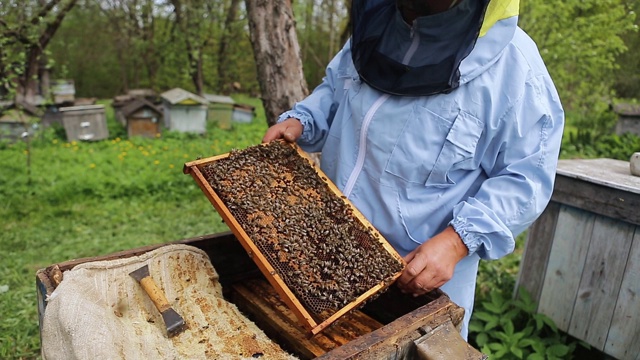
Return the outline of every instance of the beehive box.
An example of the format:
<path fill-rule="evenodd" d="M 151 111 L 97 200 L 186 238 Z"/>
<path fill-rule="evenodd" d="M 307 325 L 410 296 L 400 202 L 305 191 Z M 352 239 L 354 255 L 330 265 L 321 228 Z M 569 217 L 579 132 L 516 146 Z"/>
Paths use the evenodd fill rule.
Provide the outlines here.
<path fill-rule="evenodd" d="M 247 255 L 240 241 L 229 232 L 176 240 L 169 243 L 151 245 L 88 258 L 73 259 L 50 265 L 37 271 L 36 278 L 37 300 L 41 334 L 45 334 L 43 319 L 46 313 L 53 310 L 48 308 L 49 300 L 60 283 L 66 280 L 64 274 L 78 265 L 98 261 L 108 261 L 139 256 L 169 244 L 183 244 L 193 246 L 206 252 L 219 276 L 219 281 L 222 286 L 224 299 L 233 303 L 279 345 L 305 360 L 362 360 L 379 359 L 412 360 L 417 358 L 417 344 L 429 339 L 436 339 L 449 349 L 438 357 L 427 357 L 431 359 L 454 359 L 477 360 L 483 358 L 476 356 L 452 356 L 452 349 L 470 346 L 456 333 L 447 332 L 448 325 L 461 326 L 464 310 L 451 301 L 447 295 L 438 289 L 418 297 L 402 293 L 398 287 L 393 286 L 360 309 L 351 312 L 317 335 L 309 337 L 306 329 L 274 290 L 267 287 L 266 280 L 255 263 Z M 180 307 L 180 297 L 168 299 L 174 308 L 188 320 L 192 317 Z M 220 354 L 210 354 L 194 358 L 203 359 L 220 359 Z M 183 333 L 170 341 L 179 346 Z M 445 334 L 457 335 L 457 339 L 441 337 Z M 61 313 L 60 318 L 66 318 L 67 314 Z M 89 348 L 95 344 L 85 343 Z M 212 317 L 212 321 L 220 321 Z"/>
<path fill-rule="evenodd" d="M 538 305 L 537 311 L 551 318 L 559 329 L 589 344 L 594 348 L 620 360 L 638 360 L 640 352 L 640 302 L 637 295 L 640 291 L 640 261 L 640 179 L 630 174 L 629 161 L 601 158 L 597 159 L 565 159 L 559 161 L 551 201 L 541 216 L 531 227 L 529 231 L 517 285 L 527 290 Z"/>
<path fill-rule="evenodd" d="M 217 156 L 186 163 L 183 171 L 192 175 L 205 194 L 265 276 L 302 323 L 313 334 L 317 334 L 347 312 L 356 308 L 385 289 L 400 276 L 405 264 L 403 260 L 382 236 L 348 200 L 297 145 L 276 141 Z"/>

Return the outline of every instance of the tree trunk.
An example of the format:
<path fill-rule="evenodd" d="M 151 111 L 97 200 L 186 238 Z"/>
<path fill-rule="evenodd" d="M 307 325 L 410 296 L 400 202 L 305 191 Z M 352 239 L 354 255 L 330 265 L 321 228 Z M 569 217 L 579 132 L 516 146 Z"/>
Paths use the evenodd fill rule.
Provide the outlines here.
<path fill-rule="evenodd" d="M 204 94 L 204 86 L 203 63 L 203 54 L 202 50 L 197 51 L 197 57 L 191 55 L 193 51 L 189 52 L 190 63 L 192 64 L 190 71 L 195 90 L 196 93 L 201 96 Z"/>
<path fill-rule="evenodd" d="M 16 96 L 19 101 L 25 100 L 30 103 L 35 103 L 36 97 L 39 93 L 39 82 L 38 75 L 39 71 L 40 59 L 50 41 L 60 26 L 65 16 L 75 5 L 78 0 L 70 0 L 59 9 L 54 19 L 49 22 L 38 36 L 37 40 L 29 44 L 26 49 L 26 58 L 23 69 L 23 72 L 18 79 L 18 83 Z M 54 1 L 45 4 L 38 14 L 31 20 L 31 24 L 37 25 L 60 1 Z"/>
<path fill-rule="evenodd" d="M 328 6 L 329 28 L 329 42 L 327 58 L 327 64 L 335 55 L 335 50 L 336 34 L 337 28 L 336 30 L 334 22 L 335 16 L 335 0 L 329 0 L 327 6 Z"/>
<path fill-rule="evenodd" d="M 262 99 L 268 124 L 273 126 L 281 113 L 291 108 L 295 102 L 304 98 L 308 93 L 306 81 L 304 77 L 300 52 L 290 0 L 246 0 L 250 31 L 250 37 L 256 62 L 258 78 L 262 95 Z"/>
<path fill-rule="evenodd" d="M 203 95 L 204 91 L 204 52 L 208 51 L 208 47 L 214 35 L 214 27 L 218 20 L 213 11 L 213 1 L 192 1 L 170 0 L 169 2 L 173 5 L 177 29 L 182 33 L 183 39 L 180 40 L 185 44 L 189 67 L 189 74 L 195 88 L 195 92 L 199 95 Z M 205 12 L 212 20 L 210 21 L 201 21 Z"/>
<path fill-rule="evenodd" d="M 352 24 L 351 13 L 350 9 L 351 9 L 352 0 L 347 0 L 345 3 L 346 8 L 349 9 L 348 15 L 348 19 L 347 23 L 343 29 L 343 30 L 340 37 L 340 46 L 344 46 L 344 45 L 351 35 L 351 28 Z"/>
<path fill-rule="evenodd" d="M 232 65 L 230 62 L 228 54 L 230 42 L 232 38 L 233 28 L 233 24 L 237 17 L 238 8 L 241 0 L 231 0 L 225 21 L 223 30 L 219 45 L 218 54 L 218 91 L 228 95 L 231 91 L 231 86 L 229 77 L 227 71 Z"/>

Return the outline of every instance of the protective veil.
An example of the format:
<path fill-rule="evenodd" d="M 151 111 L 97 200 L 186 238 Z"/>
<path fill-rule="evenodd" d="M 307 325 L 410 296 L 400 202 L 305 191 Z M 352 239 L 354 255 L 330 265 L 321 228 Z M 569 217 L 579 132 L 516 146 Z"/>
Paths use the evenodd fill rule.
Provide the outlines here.
<path fill-rule="evenodd" d="M 462 60 L 470 54 L 479 35 L 489 0 L 461 0 L 455 7 L 437 14 L 419 17 L 410 25 L 405 22 L 394 0 L 354 0 L 352 7 L 353 24 L 351 45 L 353 62 L 362 80 L 372 87 L 389 94 L 414 96 L 446 93 L 458 87 L 460 82 L 460 74 L 459 67 Z"/>

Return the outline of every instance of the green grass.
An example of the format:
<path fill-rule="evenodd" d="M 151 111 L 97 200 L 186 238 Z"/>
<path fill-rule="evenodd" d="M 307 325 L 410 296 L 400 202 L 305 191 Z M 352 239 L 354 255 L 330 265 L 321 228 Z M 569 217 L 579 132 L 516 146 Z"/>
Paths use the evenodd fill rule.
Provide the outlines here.
<path fill-rule="evenodd" d="M 30 148 L 25 142 L 0 145 L 2 168 L 0 172 L 0 359 L 26 359 L 39 358 L 40 347 L 35 278 L 37 270 L 53 264 L 76 258 L 96 256 L 133 248 L 229 230 L 190 176 L 182 173 L 184 162 L 227 152 L 234 148 L 242 148 L 259 143 L 267 127 L 263 112 L 258 100 L 240 97 L 241 102 L 257 105 L 257 116 L 251 124 L 234 124 L 233 130 L 220 130 L 213 123 L 205 136 L 165 133 L 158 139 L 122 138 L 123 131 L 113 119 L 113 114 L 109 112 L 108 119 L 111 136 L 109 140 L 90 143 L 67 142 L 58 136 L 62 131 L 49 129 L 32 140 Z"/>

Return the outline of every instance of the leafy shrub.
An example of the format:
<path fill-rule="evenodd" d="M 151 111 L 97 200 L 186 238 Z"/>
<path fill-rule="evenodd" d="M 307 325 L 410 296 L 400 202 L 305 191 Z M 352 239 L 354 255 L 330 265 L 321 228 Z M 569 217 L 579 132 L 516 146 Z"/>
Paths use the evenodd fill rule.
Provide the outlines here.
<path fill-rule="evenodd" d="M 572 158 L 576 157 L 587 158 L 609 158 L 628 161 L 633 153 L 640 151 L 640 137 L 631 133 L 626 133 L 622 135 L 613 134 L 601 135 L 596 135 L 593 131 L 579 129 L 568 134 L 563 141 L 561 152 L 561 158 Z"/>
<path fill-rule="evenodd" d="M 475 305 L 469 326 L 469 343 L 487 355 L 492 360 L 507 360 L 516 359 L 535 360 L 572 359 L 577 345 L 588 346 L 571 338 L 558 330 L 552 319 L 544 315 L 536 313 L 537 305 L 525 290 L 521 289 L 517 299 L 513 295 L 527 232 L 519 235 L 516 240 L 516 249 L 513 253 L 495 261 L 481 261 L 479 266 Z"/>
<path fill-rule="evenodd" d="M 513 299 L 510 293 L 505 293 L 501 291 L 493 291 L 489 293 L 489 297 L 479 302 L 474 311 L 469 327 L 470 333 L 473 337 L 473 344 L 492 359 L 516 359 L 539 360 L 571 359 L 578 342 L 569 339 L 569 337 L 558 330 L 552 319 L 541 313 L 536 313 L 537 305 L 525 290 L 521 290 L 519 298 Z"/>

